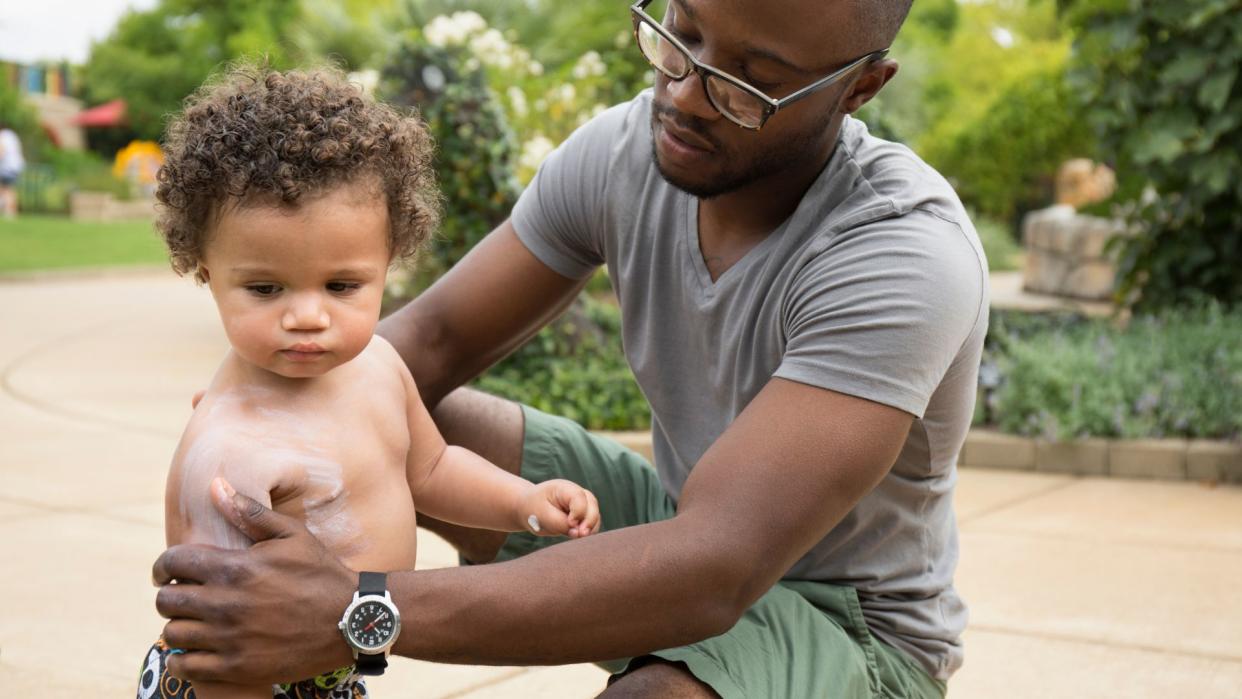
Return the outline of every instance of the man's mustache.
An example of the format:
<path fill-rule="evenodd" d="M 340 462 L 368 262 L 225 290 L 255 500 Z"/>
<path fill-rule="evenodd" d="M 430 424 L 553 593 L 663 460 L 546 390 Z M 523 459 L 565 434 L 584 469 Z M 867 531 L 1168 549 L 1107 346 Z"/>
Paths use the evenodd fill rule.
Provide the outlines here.
<path fill-rule="evenodd" d="M 680 129 L 694 133 L 715 149 L 720 150 L 720 143 L 709 133 L 705 122 L 699 118 L 685 115 L 669 106 L 653 101 L 652 106 L 653 119 L 664 117 Z"/>

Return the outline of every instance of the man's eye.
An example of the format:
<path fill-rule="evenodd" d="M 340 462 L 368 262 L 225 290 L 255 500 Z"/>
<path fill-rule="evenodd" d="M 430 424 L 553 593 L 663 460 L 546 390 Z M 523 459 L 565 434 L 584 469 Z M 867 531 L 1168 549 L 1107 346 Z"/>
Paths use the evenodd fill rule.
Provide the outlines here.
<path fill-rule="evenodd" d="M 351 293 L 358 290 L 361 286 L 361 284 L 356 282 L 331 282 L 326 285 L 328 290 L 335 293 Z"/>
<path fill-rule="evenodd" d="M 254 295 L 264 297 L 274 295 L 280 288 L 273 284 L 255 284 L 253 285 L 249 285 L 245 288 Z"/>

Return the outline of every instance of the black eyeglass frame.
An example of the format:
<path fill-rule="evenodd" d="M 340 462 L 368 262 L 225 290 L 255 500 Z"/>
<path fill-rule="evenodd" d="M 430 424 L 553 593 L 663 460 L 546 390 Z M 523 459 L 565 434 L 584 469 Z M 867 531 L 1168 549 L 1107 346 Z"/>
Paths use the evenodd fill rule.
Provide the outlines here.
<path fill-rule="evenodd" d="M 704 93 L 715 110 L 739 127 L 757 131 L 776 113 L 781 109 L 841 80 L 862 65 L 881 59 L 889 53 L 889 48 L 874 51 L 858 58 L 830 74 L 782 98 L 774 98 L 734 76 L 701 62 L 675 37 L 660 23 L 643 10 L 655 0 L 639 0 L 630 6 L 634 36 L 640 52 L 652 67 L 671 80 L 679 81 L 689 76 L 692 71 L 699 75 Z M 723 80 L 760 100 L 765 110 L 757 126 L 742 122 L 734 115 L 720 108 L 708 87 L 707 79 L 711 76 Z M 651 59 L 642 48 L 642 41 L 639 36 L 640 24 L 646 24 L 678 50 L 690 63 L 682 75 L 674 75 Z"/>

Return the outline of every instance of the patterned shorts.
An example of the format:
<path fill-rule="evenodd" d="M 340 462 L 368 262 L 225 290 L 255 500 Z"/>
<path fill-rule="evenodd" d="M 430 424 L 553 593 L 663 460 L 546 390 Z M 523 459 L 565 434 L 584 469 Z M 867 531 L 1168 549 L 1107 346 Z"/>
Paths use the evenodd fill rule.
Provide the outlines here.
<path fill-rule="evenodd" d="M 295 683 L 273 685 L 272 696 L 278 699 L 363 699 L 369 695 L 362 677 L 355 672 L 353 665 L 339 670 Z M 168 657 L 179 652 L 169 648 L 161 637 L 148 651 L 140 669 L 137 694 L 137 699 L 195 699 L 195 693 L 190 682 L 178 679 L 167 672 L 166 663 Z"/>

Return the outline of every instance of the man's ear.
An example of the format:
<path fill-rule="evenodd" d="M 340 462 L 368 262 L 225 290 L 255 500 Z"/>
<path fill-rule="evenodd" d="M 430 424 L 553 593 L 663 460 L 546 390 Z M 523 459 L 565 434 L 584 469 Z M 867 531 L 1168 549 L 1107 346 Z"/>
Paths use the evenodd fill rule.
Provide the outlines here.
<path fill-rule="evenodd" d="M 892 59 L 882 59 L 867 66 L 855 81 L 842 105 L 841 111 L 846 114 L 853 114 L 877 95 L 888 82 L 897 74 L 899 67 L 898 62 Z"/>

